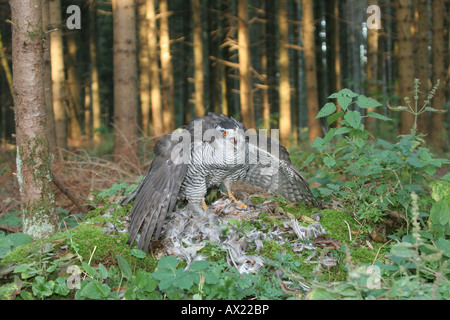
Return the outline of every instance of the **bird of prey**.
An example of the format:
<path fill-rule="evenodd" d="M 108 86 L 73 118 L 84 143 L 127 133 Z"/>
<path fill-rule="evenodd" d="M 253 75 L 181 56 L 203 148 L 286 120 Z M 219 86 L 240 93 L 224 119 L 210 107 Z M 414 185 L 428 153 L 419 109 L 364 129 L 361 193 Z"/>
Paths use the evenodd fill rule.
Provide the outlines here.
<path fill-rule="evenodd" d="M 138 248 L 146 251 L 153 236 L 158 239 L 167 214 L 173 211 L 178 199 L 187 200 L 189 205 L 198 210 L 208 210 L 204 199 L 209 187 L 221 185 L 226 188 L 229 198 L 245 209 L 246 205 L 237 201 L 231 191 L 233 181 L 240 181 L 263 188 L 274 194 L 280 195 L 292 202 L 303 201 L 319 208 L 319 204 L 311 192 L 307 182 L 300 172 L 291 162 L 287 150 L 273 139 L 262 134 L 256 134 L 255 130 L 246 130 L 244 124 L 222 114 L 209 113 L 204 118 L 195 118 L 185 126 L 161 137 L 154 149 L 155 156 L 142 182 L 121 204 L 125 204 L 134 199 L 134 206 L 131 212 L 129 231 L 130 236 L 129 243 L 133 243 L 139 233 Z"/>

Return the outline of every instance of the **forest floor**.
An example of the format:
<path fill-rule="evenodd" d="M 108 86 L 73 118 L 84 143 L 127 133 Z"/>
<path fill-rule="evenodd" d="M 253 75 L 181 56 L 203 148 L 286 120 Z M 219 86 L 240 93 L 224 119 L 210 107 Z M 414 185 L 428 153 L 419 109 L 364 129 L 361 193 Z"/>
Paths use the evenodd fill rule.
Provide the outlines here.
<path fill-rule="evenodd" d="M 368 267 L 384 263 L 388 245 L 392 240 L 387 237 L 394 229 L 403 227 L 406 223 L 394 213 L 381 222 L 368 227 L 341 204 L 332 200 L 320 210 L 295 203 L 289 203 L 280 197 L 275 197 L 258 188 L 240 184 L 234 186 L 235 197 L 249 205 L 247 212 L 230 204 L 220 190 L 212 190 L 207 199 L 210 210 L 218 216 L 214 223 L 220 227 L 214 236 L 220 241 L 213 241 L 204 234 L 205 222 L 190 237 L 191 242 L 168 243 L 163 233 L 162 241 L 154 241 L 148 253 L 140 252 L 127 244 L 128 236 L 126 229 L 132 204 L 122 208 L 117 204 L 138 182 L 138 178 L 144 174 L 150 163 L 152 147 L 148 145 L 144 162 L 137 166 L 92 156 L 86 151 L 66 152 L 52 170 L 61 184 L 54 189 L 60 221 L 59 232 L 43 242 L 35 241 L 21 247 L 0 260 L 0 299 L 16 298 L 19 294 L 21 298 L 104 299 L 114 297 L 124 299 L 142 298 L 159 299 L 280 299 L 295 298 L 322 299 L 350 297 L 358 299 L 363 297 L 364 290 L 352 277 L 369 281 L 373 271 Z M 14 176 L 15 168 L 14 148 L 0 150 L 0 233 L 21 232 L 19 186 Z M 58 289 L 58 279 L 67 279 L 69 265 L 82 265 L 84 278 L 98 285 L 94 291 L 88 284 L 80 290 Z M 138 283 L 140 272 L 144 272 L 155 281 L 155 285 Z M 13 272 L 17 274 L 21 269 L 23 278 L 19 285 L 10 283 Z M 178 277 L 174 280 L 160 273 L 169 267 Z M 330 285 L 344 282 L 348 287 L 332 291 Z M 170 229 L 176 222 L 173 214 L 164 228 Z M 39 273 L 41 283 L 27 281 Z M 44 288 L 51 283 L 52 288 L 46 296 Z M 170 255 L 177 256 L 180 260 L 168 260 Z M 178 232 L 185 238 L 185 229 Z M 76 204 L 70 197 L 81 200 Z M 177 212 L 183 213 L 181 204 Z M 199 265 L 202 260 L 208 265 Z"/>

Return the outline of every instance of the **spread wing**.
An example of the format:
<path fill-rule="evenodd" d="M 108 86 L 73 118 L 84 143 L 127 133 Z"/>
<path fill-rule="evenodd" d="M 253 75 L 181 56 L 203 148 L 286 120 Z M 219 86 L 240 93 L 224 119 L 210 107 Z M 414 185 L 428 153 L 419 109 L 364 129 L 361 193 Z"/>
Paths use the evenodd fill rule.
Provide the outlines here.
<path fill-rule="evenodd" d="M 307 203 L 309 202 L 319 208 L 319 204 L 311 192 L 308 183 L 297 168 L 291 163 L 287 149 L 271 138 L 258 135 L 248 135 L 246 144 L 250 166 L 245 179 L 245 183 L 261 187 L 271 192 L 282 196 L 292 202 L 297 202 L 302 201 Z"/>
<path fill-rule="evenodd" d="M 131 220 L 129 228 L 129 232 L 130 236 L 129 243 L 133 243 L 138 233 L 141 233 L 138 243 L 138 248 L 144 250 L 147 248 L 154 233 L 156 240 L 159 236 L 167 213 L 172 212 L 176 204 L 181 184 L 185 177 L 187 169 L 187 162 L 172 160 L 171 156 L 177 143 L 171 139 L 171 134 L 167 134 L 158 141 L 155 147 L 155 157 L 150 167 L 143 180 L 136 190 L 121 203 L 126 204 L 134 198 L 135 202 L 134 206 L 131 212 Z"/>

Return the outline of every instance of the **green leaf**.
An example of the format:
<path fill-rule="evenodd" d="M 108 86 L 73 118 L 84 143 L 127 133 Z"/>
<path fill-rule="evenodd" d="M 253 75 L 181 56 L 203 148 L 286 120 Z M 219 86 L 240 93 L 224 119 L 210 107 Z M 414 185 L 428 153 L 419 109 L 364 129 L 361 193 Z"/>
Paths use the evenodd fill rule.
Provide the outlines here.
<path fill-rule="evenodd" d="M 202 261 L 196 261 L 192 263 L 189 267 L 192 271 L 201 271 L 206 269 L 210 267 L 211 263 L 208 261 L 200 260 Z"/>
<path fill-rule="evenodd" d="M 331 102 L 329 102 L 324 105 L 319 112 L 316 117 L 316 119 L 328 116 L 334 113 L 337 109 L 335 104 Z"/>
<path fill-rule="evenodd" d="M 374 108 L 382 106 L 382 104 L 372 98 L 361 95 L 358 98 L 357 102 L 356 102 L 359 107 L 362 108 L 368 109 L 369 108 Z"/>
<path fill-rule="evenodd" d="M 345 134 L 351 131 L 351 129 L 347 127 L 340 127 L 339 129 L 338 127 L 334 133 L 334 136 L 341 135 L 341 134 Z"/>
<path fill-rule="evenodd" d="M 333 114 L 329 117 L 327 119 L 328 124 L 330 125 L 336 121 L 346 113 L 343 111 L 341 111 Z"/>
<path fill-rule="evenodd" d="M 18 246 L 27 244 L 31 242 L 32 241 L 32 237 L 26 234 L 22 233 L 11 233 L 13 234 L 9 234 L 6 238 L 11 241 L 14 246 Z"/>
<path fill-rule="evenodd" d="M 174 257 L 168 256 L 164 256 L 166 257 L 162 257 L 158 262 L 158 267 L 161 268 L 175 270 L 177 266 L 178 262 L 178 260 Z"/>
<path fill-rule="evenodd" d="M 132 273 L 131 267 L 125 259 L 119 255 L 116 255 L 116 258 L 118 262 L 119 267 L 124 277 L 128 278 L 126 279 L 131 279 Z"/>
<path fill-rule="evenodd" d="M 316 148 L 319 152 L 320 152 L 326 149 L 326 146 L 324 144 L 324 139 L 320 137 L 317 137 L 312 144 L 312 147 Z"/>
<path fill-rule="evenodd" d="M 98 272 L 100 276 L 100 278 L 104 280 L 108 278 L 108 272 L 106 268 L 103 264 L 100 263 L 98 268 Z"/>
<path fill-rule="evenodd" d="M 58 277 L 55 281 L 54 293 L 65 296 L 69 294 L 70 292 L 70 291 L 67 286 L 66 279 L 67 278 Z"/>
<path fill-rule="evenodd" d="M 437 239 L 435 243 L 436 243 L 437 248 L 438 248 L 443 251 L 443 252 L 446 257 L 450 258 L 450 241 L 443 238 L 438 238 L 440 239 Z"/>
<path fill-rule="evenodd" d="M 387 121 L 391 121 L 392 119 L 389 118 L 380 114 L 370 111 L 368 111 L 367 116 L 370 117 L 375 118 L 381 120 Z"/>
<path fill-rule="evenodd" d="M 97 278 L 98 276 L 97 272 L 95 271 L 94 267 L 91 266 L 84 262 L 82 262 L 83 269 L 84 269 L 87 274 L 93 278 Z"/>
<path fill-rule="evenodd" d="M 98 300 L 106 298 L 109 294 L 111 290 L 109 286 L 98 281 L 90 281 L 76 293 L 81 297 Z"/>
<path fill-rule="evenodd" d="M 357 111 L 349 111 L 345 114 L 344 118 L 348 123 L 350 126 L 356 129 L 358 129 L 359 128 L 361 124 L 362 118 L 361 114 Z"/>
<path fill-rule="evenodd" d="M 302 163 L 303 167 L 305 167 L 311 163 L 315 158 L 315 154 L 313 153 L 311 153 L 307 158 L 303 164 Z"/>
<path fill-rule="evenodd" d="M 131 249 L 131 254 L 136 257 L 140 259 L 142 259 L 146 257 L 146 253 L 143 251 L 139 249 Z"/>
<path fill-rule="evenodd" d="M 430 107 L 426 107 L 425 110 L 430 112 L 439 113 L 445 113 L 448 111 L 446 110 L 441 109 L 437 109 Z"/>
<path fill-rule="evenodd" d="M 335 166 L 336 162 L 332 157 L 327 157 L 323 159 L 323 160 L 325 164 L 328 168 L 333 168 L 331 167 Z"/>
<path fill-rule="evenodd" d="M 450 209 L 446 200 L 447 199 L 441 199 L 432 206 L 430 213 L 430 217 L 433 223 L 439 224 L 441 225 L 445 225 L 449 223 L 450 215 Z"/>
<path fill-rule="evenodd" d="M 32 289 L 33 295 L 34 295 L 40 299 L 53 295 L 54 281 L 49 281 L 47 282 L 45 278 L 41 276 L 37 276 L 34 280 L 32 285 Z"/>
<path fill-rule="evenodd" d="M 391 253 L 396 256 L 403 258 L 410 258 L 414 256 L 414 250 L 410 248 L 411 245 L 412 244 L 403 242 L 393 246 L 391 250 Z"/>

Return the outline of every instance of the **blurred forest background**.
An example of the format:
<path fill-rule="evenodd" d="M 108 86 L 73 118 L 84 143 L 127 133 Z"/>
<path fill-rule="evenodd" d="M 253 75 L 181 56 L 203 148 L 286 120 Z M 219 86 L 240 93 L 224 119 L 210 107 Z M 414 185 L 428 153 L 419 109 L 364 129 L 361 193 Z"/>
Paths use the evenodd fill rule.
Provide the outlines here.
<path fill-rule="evenodd" d="M 320 107 L 327 103 L 330 94 L 346 88 L 375 99 L 385 105 L 384 113 L 397 119 L 390 128 L 377 128 L 376 122 L 365 124 L 381 138 L 395 137 L 399 133 L 409 133 L 413 117 L 406 113 L 391 114 L 386 105 L 404 105 L 403 97 L 412 95 L 414 78 L 420 79 L 423 100 L 439 78 L 441 83 L 431 105 L 436 109 L 447 108 L 450 100 L 449 79 L 449 1 L 403 0 L 331 0 L 323 1 L 301 0 L 244 0 L 232 1 L 210 0 L 43 0 L 43 29 L 46 33 L 44 56 L 44 80 L 48 138 L 51 149 L 60 148 L 100 146 L 103 153 L 124 153 L 124 144 L 132 144 L 143 136 L 158 136 L 184 124 L 195 116 L 201 116 L 210 111 L 221 112 L 243 121 L 248 128 L 280 128 L 281 141 L 289 146 L 304 141 L 311 142 L 328 130 L 327 123 L 314 119 Z M 9 2 L 0 0 L 1 59 L 0 92 L 1 142 L 14 142 L 15 131 L 11 71 L 11 15 Z M 418 128 L 437 149 L 448 148 L 448 115 L 424 113 L 419 119 Z M 368 9 L 370 5 L 378 6 L 380 10 Z M 81 10 L 77 11 L 68 7 L 75 5 Z"/>

